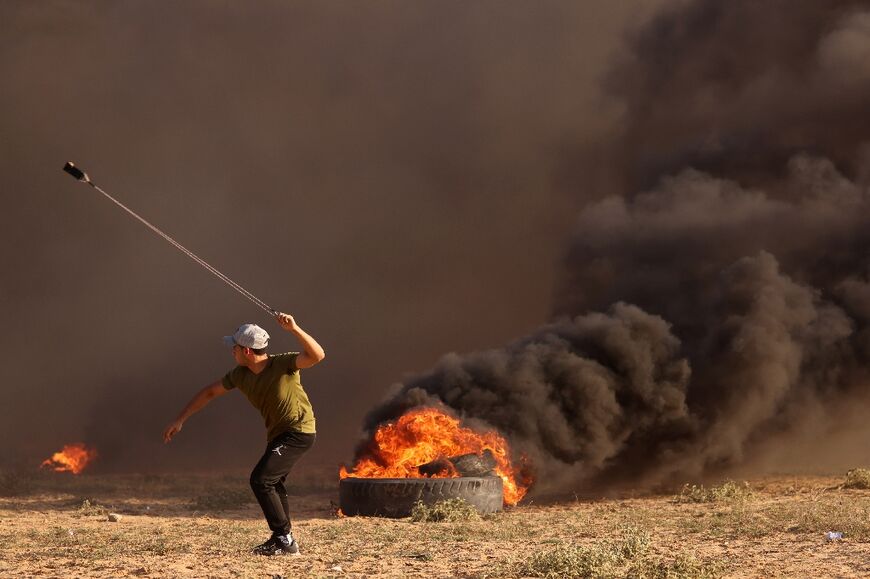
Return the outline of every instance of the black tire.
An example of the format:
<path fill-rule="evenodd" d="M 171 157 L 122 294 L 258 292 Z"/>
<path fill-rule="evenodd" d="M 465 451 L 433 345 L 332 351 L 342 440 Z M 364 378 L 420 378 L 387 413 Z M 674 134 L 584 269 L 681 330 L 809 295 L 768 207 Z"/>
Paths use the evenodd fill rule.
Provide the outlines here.
<path fill-rule="evenodd" d="M 497 462 L 491 451 L 487 449 L 482 454 L 470 453 L 448 459 L 454 466 L 461 476 L 468 477 L 478 477 L 493 476 L 493 469 L 497 466 Z"/>
<path fill-rule="evenodd" d="M 453 498 L 462 499 L 472 505 L 482 514 L 490 514 L 501 510 L 503 503 L 503 482 L 499 476 L 487 477 L 421 478 L 391 478 L 387 479 L 365 478 L 346 478 L 341 480 L 339 489 L 340 507 L 345 515 L 379 516 L 398 518 L 410 516 L 414 504 L 419 501 L 427 505 Z"/>

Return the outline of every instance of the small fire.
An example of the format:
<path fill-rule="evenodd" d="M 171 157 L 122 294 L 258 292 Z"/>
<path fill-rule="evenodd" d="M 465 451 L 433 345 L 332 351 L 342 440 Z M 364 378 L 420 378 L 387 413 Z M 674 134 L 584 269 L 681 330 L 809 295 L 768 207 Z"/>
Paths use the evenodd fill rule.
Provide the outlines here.
<path fill-rule="evenodd" d="M 367 456 L 359 459 L 350 473 L 344 466 L 340 470 L 340 479 L 350 476 L 362 478 L 418 478 L 427 476 L 419 471 L 420 466 L 440 458 L 447 458 L 469 453 L 480 453 L 489 448 L 497 462 L 495 472 L 504 480 L 504 502 L 509 505 L 515 505 L 525 496 L 532 481 L 525 468 L 516 468 L 511 464 L 509 447 L 505 439 L 495 432 L 478 433 L 459 425 L 459 420 L 431 407 L 410 411 L 402 416 L 395 422 L 380 426 L 376 432 Z M 431 477 L 444 478 L 461 476 L 451 467 L 435 474 Z"/>
<path fill-rule="evenodd" d="M 95 449 L 89 449 L 84 443 L 72 443 L 64 446 L 62 450 L 53 454 L 50 458 L 42 462 L 41 468 L 50 468 L 57 472 L 71 472 L 74 474 L 78 474 L 97 457 L 97 453 Z"/>

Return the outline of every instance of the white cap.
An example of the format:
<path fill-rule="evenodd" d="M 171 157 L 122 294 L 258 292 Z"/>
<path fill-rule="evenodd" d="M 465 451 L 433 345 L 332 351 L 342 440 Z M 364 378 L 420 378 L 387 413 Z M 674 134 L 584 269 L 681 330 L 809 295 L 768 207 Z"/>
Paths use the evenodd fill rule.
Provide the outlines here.
<path fill-rule="evenodd" d="M 244 347 L 256 349 L 261 349 L 267 347 L 269 339 L 269 334 L 262 328 L 254 324 L 242 324 L 235 332 L 232 336 L 224 336 L 223 339 L 226 345 L 231 346 L 238 345 Z"/>

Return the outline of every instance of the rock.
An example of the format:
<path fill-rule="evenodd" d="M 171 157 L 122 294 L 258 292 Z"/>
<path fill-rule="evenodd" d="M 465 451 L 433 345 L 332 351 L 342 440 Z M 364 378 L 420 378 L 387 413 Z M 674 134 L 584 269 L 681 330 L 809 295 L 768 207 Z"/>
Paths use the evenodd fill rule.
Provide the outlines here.
<path fill-rule="evenodd" d="M 330 571 L 341 573 L 343 572 L 343 568 L 339 565 L 335 565 L 329 568 Z"/>
<path fill-rule="evenodd" d="M 115 513 L 109 513 L 106 519 L 110 522 L 119 522 L 122 518 L 123 517 L 119 514 Z"/>

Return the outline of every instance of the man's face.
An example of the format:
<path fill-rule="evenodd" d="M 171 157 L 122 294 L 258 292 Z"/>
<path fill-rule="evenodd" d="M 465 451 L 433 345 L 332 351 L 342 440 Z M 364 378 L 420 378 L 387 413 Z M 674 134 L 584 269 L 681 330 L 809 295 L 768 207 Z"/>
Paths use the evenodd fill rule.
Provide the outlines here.
<path fill-rule="evenodd" d="M 236 343 L 232 348 L 233 357 L 237 364 L 242 365 L 245 363 L 244 348 Z"/>

